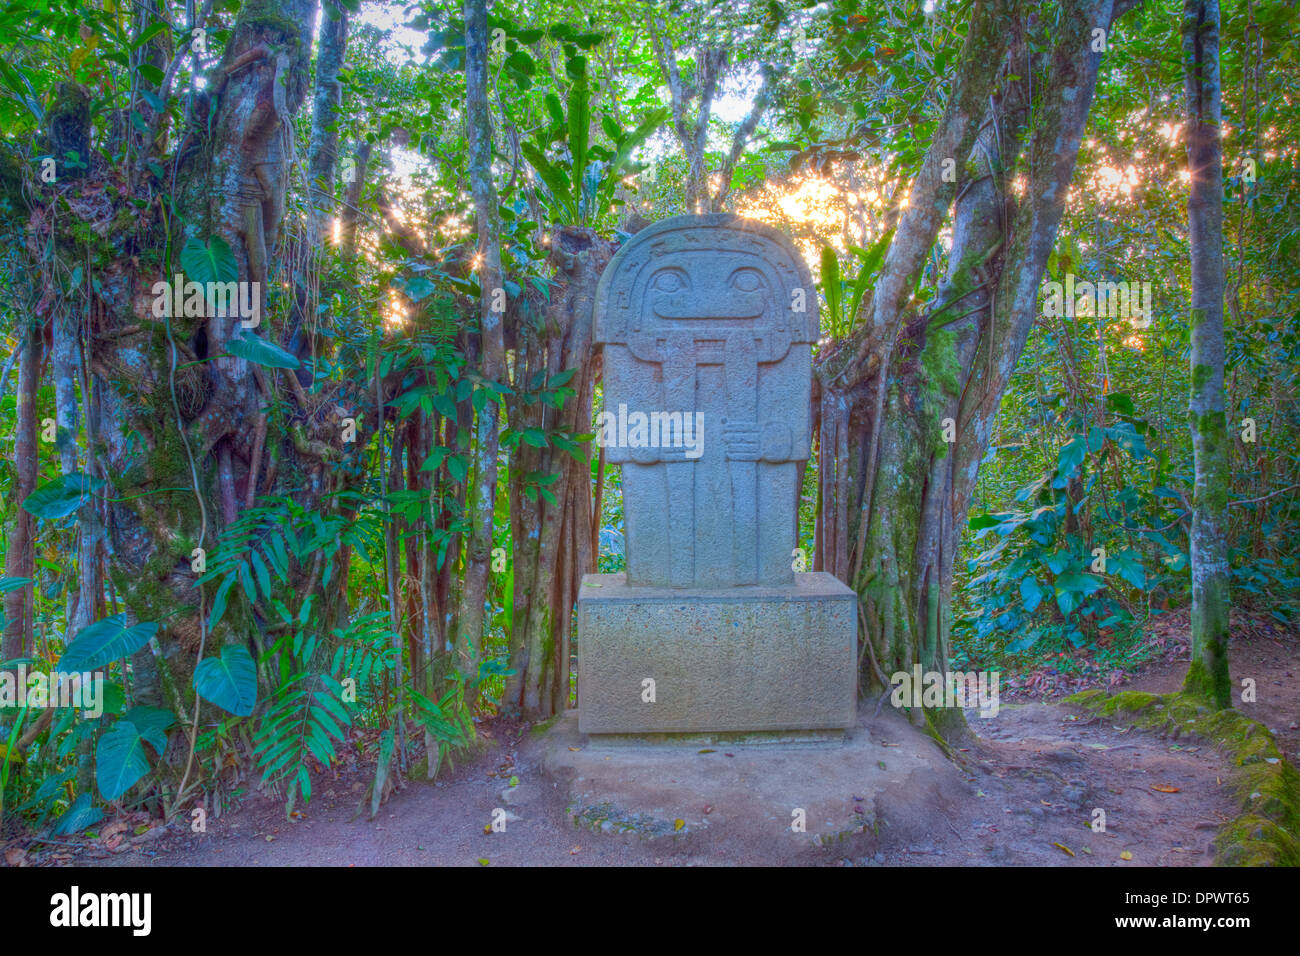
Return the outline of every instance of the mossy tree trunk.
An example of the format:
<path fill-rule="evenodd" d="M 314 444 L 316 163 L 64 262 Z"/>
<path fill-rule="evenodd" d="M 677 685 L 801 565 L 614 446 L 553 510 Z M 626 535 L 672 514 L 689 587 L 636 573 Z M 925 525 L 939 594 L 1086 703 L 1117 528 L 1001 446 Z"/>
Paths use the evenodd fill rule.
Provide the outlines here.
<path fill-rule="evenodd" d="M 182 709 L 190 696 L 189 677 L 204 647 L 210 652 L 223 637 L 207 635 L 190 560 L 194 548 L 214 549 L 219 531 L 275 472 L 294 487 L 320 490 L 322 463 L 297 460 L 284 432 L 267 441 L 267 411 L 276 381 L 245 360 L 226 354 L 226 346 L 238 333 L 275 336 L 276 325 L 266 306 L 274 246 L 282 223 L 293 153 L 292 121 L 304 98 L 316 7 L 313 0 L 291 0 L 285 4 L 245 3 L 222 58 L 190 115 L 175 156 L 162 160 L 177 182 L 174 206 L 124 207 L 129 219 L 90 254 L 99 288 L 90 307 L 91 367 L 103 424 L 100 447 L 92 450 L 112 493 L 108 531 L 113 583 L 133 618 L 163 624 L 156 641 L 132 658 L 136 701 Z M 221 238 L 234 254 L 240 282 L 259 282 L 262 323 L 245 333 L 237 315 L 155 317 L 152 286 L 179 273 L 179 252 L 190 238 L 206 243 Z M 146 162 L 158 160 L 151 144 L 143 144 L 136 177 L 138 198 L 151 196 Z M 267 456 L 280 463 L 267 469 Z"/>
<path fill-rule="evenodd" d="M 995 415 L 1038 311 L 1038 286 L 1061 219 L 1102 56 L 1092 45 L 1094 29 L 1109 30 L 1113 18 L 1133 6 L 1104 0 L 1067 0 L 1051 35 L 1026 3 L 992 1 L 976 4 L 946 110 L 898 222 L 879 280 L 860 311 L 862 326 L 819 358 L 817 373 L 820 473 L 816 568 L 832 571 L 860 594 L 863 687 L 883 688 L 896 671 L 947 671 L 953 565 L 981 461 L 990 443 Z M 910 298 L 951 209 L 952 242 L 947 269 L 931 305 L 924 310 Z M 944 711 L 927 715 L 934 724 L 962 721 L 960 713 Z M 1009 189 L 1016 175 L 1026 182 L 1020 200 Z M 957 174 L 945 182 L 944 166 Z"/>
<path fill-rule="evenodd" d="M 1227 653 L 1229 597 L 1227 538 L 1228 441 L 1224 392 L 1224 291 L 1220 65 L 1219 60 L 1219 5 L 1217 0 L 1185 0 L 1182 25 L 1187 153 L 1190 179 L 1188 207 L 1191 282 L 1191 387 L 1190 416 L 1195 465 L 1193 514 L 1190 541 L 1192 589 L 1192 650 L 1186 690 L 1208 698 L 1221 709 L 1232 705 Z"/>

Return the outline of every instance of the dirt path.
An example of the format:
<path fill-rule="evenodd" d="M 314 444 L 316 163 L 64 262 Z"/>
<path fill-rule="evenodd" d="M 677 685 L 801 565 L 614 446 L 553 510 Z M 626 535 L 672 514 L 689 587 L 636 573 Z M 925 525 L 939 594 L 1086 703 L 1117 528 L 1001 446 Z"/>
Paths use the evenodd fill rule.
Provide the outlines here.
<path fill-rule="evenodd" d="M 893 835 L 888 827 L 842 848 L 810 848 L 804 861 L 836 865 L 940 865 L 1193 866 L 1210 864 L 1215 830 L 1236 811 L 1225 784 L 1228 777 L 1224 759 L 1211 748 L 1172 741 L 1057 704 L 1004 704 L 995 719 L 968 718 L 976 737 L 957 756 L 970 791 L 936 811 L 930 834 Z M 256 794 L 197 834 L 178 823 L 127 838 L 90 840 L 83 846 L 30 845 L 16 861 L 32 865 L 306 866 L 317 865 L 568 865 L 740 865 L 770 863 L 761 846 L 702 845 L 667 836 L 653 841 L 595 833 L 572 825 L 560 789 L 538 771 L 538 741 L 519 728 L 499 724 L 487 730 L 484 750 L 435 783 L 412 783 L 391 798 L 374 822 L 357 813 L 369 773 L 364 764 L 318 781 L 313 802 L 298 820 L 288 821 L 279 802 Z M 1273 729 L 1289 758 L 1298 759 L 1300 645 L 1294 633 L 1257 626 L 1233 634 L 1233 678 L 1254 677 L 1257 703 L 1238 705 Z M 1176 689 L 1187 664 L 1174 639 L 1171 653 L 1124 687 L 1161 692 Z M 498 806 L 510 814 L 504 834 L 483 832 Z M 1105 812 L 1105 832 L 1091 829 L 1097 808 Z M 512 776 L 521 782 L 511 799 L 501 795 Z"/>

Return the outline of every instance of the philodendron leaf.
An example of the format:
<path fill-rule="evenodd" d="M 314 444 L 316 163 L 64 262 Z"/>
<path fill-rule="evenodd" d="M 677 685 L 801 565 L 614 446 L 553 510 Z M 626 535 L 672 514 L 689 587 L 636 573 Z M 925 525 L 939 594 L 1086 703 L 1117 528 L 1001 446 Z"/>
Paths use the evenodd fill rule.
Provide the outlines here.
<path fill-rule="evenodd" d="M 158 623 L 145 622 L 128 625 L 126 613 L 121 613 L 98 621 L 84 628 L 66 649 L 58 664 L 58 669 L 64 672 L 78 672 L 95 670 L 113 661 L 130 656 L 143 647 L 158 630 Z"/>
<path fill-rule="evenodd" d="M 160 756 L 164 754 L 167 744 L 167 730 L 177 722 L 172 712 L 164 709 L 140 705 L 135 707 L 122 715 L 122 719 L 134 725 L 142 738 L 151 745 Z"/>
<path fill-rule="evenodd" d="M 236 282 L 239 277 L 237 261 L 229 245 L 220 236 L 212 236 L 206 244 L 197 238 L 191 238 L 182 249 L 180 256 L 180 263 L 185 275 L 188 280 L 205 284 L 211 282 Z"/>
<path fill-rule="evenodd" d="M 52 831 L 52 835 L 61 836 L 78 833 L 100 821 L 104 815 L 102 810 L 91 805 L 89 793 L 83 793 L 78 795 L 70 806 L 60 817 Z"/>
<path fill-rule="evenodd" d="M 93 480 L 78 471 L 52 479 L 34 490 L 23 500 L 22 507 L 31 514 L 39 518 L 50 520 L 61 518 L 73 513 L 78 509 L 89 492 L 103 485 L 101 481 Z"/>
<path fill-rule="evenodd" d="M 96 780 L 103 798 L 111 801 L 121 797 L 149 771 L 149 764 L 144 745 L 145 739 L 133 723 L 120 718 L 110 730 L 101 737 L 96 748 Z"/>
<path fill-rule="evenodd" d="M 257 698 L 257 679 L 255 663 L 246 648 L 235 645 L 229 645 L 222 648 L 220 656 L 206 658 L 197 665 L 193 677 L 193 685 L 199 696 L 236 716 L 249 716 L 252 712 Z"/>
<path fill-rule="evenodd" d="M 262 366 L 294 370 L 299 368 L 300 363 L 297 357 L 266 339 L 251 333 L 245 333 L 237 336 L 227 343 L 226 349 L 227 353 Z"/>

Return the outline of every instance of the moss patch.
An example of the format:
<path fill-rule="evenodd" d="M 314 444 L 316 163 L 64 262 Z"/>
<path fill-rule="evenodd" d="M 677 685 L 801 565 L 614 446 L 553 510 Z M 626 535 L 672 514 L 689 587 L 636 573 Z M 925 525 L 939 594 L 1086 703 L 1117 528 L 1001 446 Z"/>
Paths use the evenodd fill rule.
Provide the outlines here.
<path fill-rule="evenodd" d="M 1222 828 L 1216 839 L 1215 865 L 1233 866 L 1300 865 L 1300 773 L 1286 760 L 1266 726 L 1232 709 L 1214 710 L 1201 698 L 1182 693 L 1160 695 L 1130 691 L 1109 696 L 1098 689 L 1067 697 L 1064 702 L 1107 716 L 1118 716 L 1144 728 L 1180 736 L 1185 735 L 1213 744 L 1234 764 L 1230 782 L 1242 814 Z"/>

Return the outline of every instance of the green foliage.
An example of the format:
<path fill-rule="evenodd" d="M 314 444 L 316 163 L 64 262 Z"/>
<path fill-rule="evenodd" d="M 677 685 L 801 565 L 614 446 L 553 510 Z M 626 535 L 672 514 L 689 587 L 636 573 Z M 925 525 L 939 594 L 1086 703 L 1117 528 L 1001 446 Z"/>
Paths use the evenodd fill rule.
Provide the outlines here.
<path fill-rule="evenodd" d="M 229 245 L 219 236 L 213 236 L 205 243 L 197 238 L 190 238 L 180 253 L 180 262 L 187 279 L 201 284 L 235 282 L 239 281 L 239 270 L 234 254 Z"/>
<path fill-rule="evenodd" d="M 193 685 L 199 696 L 236 716 L 248 716 L 252 714 L 257 699 L 257 677 L 255 664 L 247 649 L 236 645 L 228 645 L 221 648 L 219 656 L 206 658 L 200 661 L 194 670 Z"/>
<path fill-rule="evenodd" d="M 1059 636 L 1076 648 L 1093 644 L 1100 633 L 1131 628 L 1146 618 L 1146 593 L 1184 565 L 1183 552 L 1149 529 L 1168 520 L 1164 504 L 1151 485 L 1161 473 L 1145 446 L 1146 423 L 1120 411 L 1111 425 L 1093 426 L 1069 438 L 1059 449 L 1054 467 L 1016 492 L 1015 502 L 1027 507 L 976 514 L 970 519 L 973 543 L 994 535 L 996 542 L 968 561 L 967 601 L 973 613 L 954 624 L 956 638 L 979 647 L 993 643 L 1011 655 L 1027 652 L 1047 636 Z M 1113 395 L 1111 407 L 1131 411 L 1129 396 Z M 1118 489 L 1105 483 L 1122 469 L 1130 475 Z M 1163 564 L 1167 570 L 1150 578 L 1146 569 Z"/>
<path fill-rule="evenodd" d="M 246 332 L 231 339 L 226 346 L 227 353 L 265 367 L 288 369 L 297 369 L 301 364 L 296 357 L 274 343 L 254 334 Z"/>
<path fill-rule="evenodd" d="M 653 110 L 633 129 L 625 130 L 609 115 L 602 116 L 600 124 L 611 145 L 605 146 L 589 142 L 590 116 L 587 57 L 575 53 L 566 57 L 565 68 L 569 83 L 566 109 L 555 92 L 546 94 L 544 103 L 550 122 L 531 141 L 521 144 L 521 152 L 543 184 L 549 196 L 549 210 L 554 221 L 582 225 L 598 222 L 616 205 L 615 191 L 623 177 L 641 169 L 632 163 L 632 153 L 658 130 L 668 115 L 667 109 Z M 546 151 L 557 143 L 567 144 L 568 160 L 547 160 Z M 565 82 L 555 77 L 557 87 Z"/>
<path fill-rule="evenodd" d="M 112 728 L 100 737 L 96 750 L 96 779 L 102 797 L 109 801 L 120 798 L 149 771 L 149 763 L 145 751 L 145 739 L 130 720 L 118 719 Z"/>
<path fill-rule="evenodd" d="M 821 255 L 821 287 L 827 303 L 825 331 L 831 338 L 842 338 L 852 333 L 857 324 L 862 301 L 878 275 L 894 231 L 891 227 L 867 250 L 851 245 L 849 250 L 859 261 L 858 271 L 851 285 L 842 280 L 839 258 L 834 249 L 823 245 Z M 843 295 L 847 285 L 849 292 L 848 299 Z"/>
<path fill-rule="evenodd" d="M 56 478 L 37 487 L 22 503 L 23 508 L 36 517 L 48 520 L 56 520 L 67 516 L 78 510 L 90 492 L 103 486 L 103 482 L 80 473 L 74 472 Z"/>
<path fill-rule="evenodd" d="M 103 667 L 113 661 L 129 657 L 146 645 L 157 632 L 159 624 L 151 622 L 128 624 L 128 617 L 125 613 L 112 616 L 85 627 L 69 645 L 59 661 L 58 668 L 65 672 L 92 671 Z"/>

